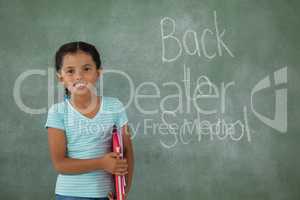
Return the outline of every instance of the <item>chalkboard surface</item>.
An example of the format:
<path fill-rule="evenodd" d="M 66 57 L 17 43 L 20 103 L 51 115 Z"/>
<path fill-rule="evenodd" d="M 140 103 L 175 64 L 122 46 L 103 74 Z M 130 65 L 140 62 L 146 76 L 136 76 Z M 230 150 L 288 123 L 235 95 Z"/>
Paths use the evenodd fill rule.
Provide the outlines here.
<path fill-rule="evenodd" d="M 57 174 L 51 164 L 47 140 L 47 132 L 44 126 L 49 106 L 61 100 L 61 89 L 54 75 L 54 54 L 58 47 L 66 42 L 81 41 L 92 43 L 100 50 L 103 61 L 104 74 L 98 86 L 103 95 L 117 97 L 124 103 L 132 132 L 135 155 L 135 168 L 134 179 L 129 199 L 148 199 L 263 200 L 300 200 L 299 121 L 300 117 L 299 106 L 300 95 L 299 88 L 300 26 L 299 1 L 293 0 L 280 1 L 236 0 L 219 1 L 215 0 L 166 0 L 154 1 L 138 0 L 108 1 L 100 0 L 78 1 L 40 1 L 0 0 L 0 67 L 1 71 L 0 170 L 0 199 L 30 200 L 41 199 L 54 199 L 54 187 Z"/>

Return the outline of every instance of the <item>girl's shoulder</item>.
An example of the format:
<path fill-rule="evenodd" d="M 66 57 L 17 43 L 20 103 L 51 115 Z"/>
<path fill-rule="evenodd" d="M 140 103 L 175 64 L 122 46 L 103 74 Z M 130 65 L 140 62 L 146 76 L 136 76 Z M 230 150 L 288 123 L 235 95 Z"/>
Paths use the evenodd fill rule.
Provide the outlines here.
<path fill-rule="evenodd" d="M 51 106 L 50 107 L 48 111 L 50 113 L 64 113 L 67 106 L 67 102 L 65 101 L 60 101 L 62 102 L 55 103 Z"/>
<path fill-rule="evenodd" d="M 115 97 L 103 96 L 102 98 L 103 104 L 101 104 L 105 107 L 103 109 L 106 111 L 120 111 L 120 109 L 123 109 L 123 104 L 119 99 Z"/>
<path fill-rule="evenodd" d="M 121 103 L 119 99 L 115 97 L 106 96 L 102 96 L 102 98 L 104 101 L 112 104 Z"/>

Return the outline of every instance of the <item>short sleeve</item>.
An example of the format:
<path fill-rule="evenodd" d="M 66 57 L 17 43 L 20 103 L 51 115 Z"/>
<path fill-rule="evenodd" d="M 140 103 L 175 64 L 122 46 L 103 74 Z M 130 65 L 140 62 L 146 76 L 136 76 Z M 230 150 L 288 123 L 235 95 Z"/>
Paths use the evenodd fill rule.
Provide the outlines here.
<path fill-rule="evenodd" d="M 118 100 L 117 107 L 118 110 L 117 115 L 117 120 L 119 127 L 123 127 L 128 121 L 128 120 L 127 116 L 126 111 L 122 102 Z"/>
<path fill-rule="evenodd" d="M 56 128 L 60 129 L 65 130 L 64 119 L 64 113 L 59 108 L 57 104 L 53 105 L 52 105 L 48 111 L 48 114 L 46 123 L 44 127 L 47 128 L 49 127 Z"/>

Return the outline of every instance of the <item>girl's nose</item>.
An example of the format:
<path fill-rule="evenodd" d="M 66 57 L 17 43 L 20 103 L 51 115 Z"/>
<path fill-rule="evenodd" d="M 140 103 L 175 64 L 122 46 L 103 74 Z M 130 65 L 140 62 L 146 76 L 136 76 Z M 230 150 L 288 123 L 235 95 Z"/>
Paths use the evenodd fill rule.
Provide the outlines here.
<path fill-rule="evenodd" d="M 82 74 L 81 70 L 78 70 L 75 74 L 75 79 L 78 80 L 82 79 Z"/>

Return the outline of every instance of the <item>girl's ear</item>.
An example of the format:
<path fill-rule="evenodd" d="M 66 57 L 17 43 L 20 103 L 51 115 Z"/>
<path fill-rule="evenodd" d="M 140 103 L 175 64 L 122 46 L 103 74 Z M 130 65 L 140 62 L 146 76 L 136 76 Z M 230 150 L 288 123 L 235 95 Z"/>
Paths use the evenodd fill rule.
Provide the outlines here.
<path fill-rule="evenodd" d="M 97 69 L 97 78 L 101 78 L 100 77 L 102 73 L 102 69 L 100 68 L 101 69 Z"/>
<path fill-rule="evenodd" d="M 59 82 L 63 82 L 63 78 L 60 73 L 56 73 L 57 78 Z"/>

